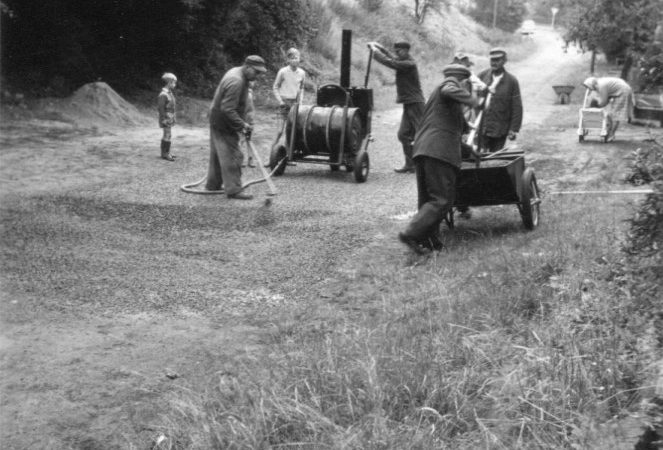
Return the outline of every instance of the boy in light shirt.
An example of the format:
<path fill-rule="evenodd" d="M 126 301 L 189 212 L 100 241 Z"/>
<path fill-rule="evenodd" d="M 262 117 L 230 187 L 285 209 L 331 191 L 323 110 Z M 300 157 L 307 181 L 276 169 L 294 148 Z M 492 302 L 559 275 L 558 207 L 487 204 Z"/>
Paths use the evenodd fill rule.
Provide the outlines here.
<path fill-rule="evenodd" d="M 300 52 L 295 48 L 290 48 L 286 53 L 288 65 L 280 69 L 277 74 L 273 86 L 273 92 L 275 97 L 279 104 L 279 110 L 283 125 L 287 120 L 288 115 L 291 108 L 297 101 L 304 84 L 305 76 L 305 71 L 299 67 L 300 63 Z"/>

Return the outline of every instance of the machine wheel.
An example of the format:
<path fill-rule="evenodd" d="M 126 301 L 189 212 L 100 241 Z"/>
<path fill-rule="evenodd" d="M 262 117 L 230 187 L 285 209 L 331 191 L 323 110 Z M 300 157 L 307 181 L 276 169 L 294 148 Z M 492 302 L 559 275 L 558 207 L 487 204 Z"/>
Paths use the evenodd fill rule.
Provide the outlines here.
<path fill-rule="evenodd" d="M 281 145 L 272 148 L 270 155 L 269 165 L 270 171 L 273 171 L 275 176 L 280 176 L 284 173 L 287 163 L 287 151 L 285 147 Z"/>
<path fill-rule="evenodd" d="M 528 168 L 522 173 L 522 189 L 519 207 L 522 220 L 524 225 L 527 230 L 532 230 L 539 224 L 540 204 L 540 194 L 534 173 L 532 169 Z"/>
<path fill-rule="evenodd" d="M 357 155 L 355 159 L 353 171 L 356 182 L 361 183 L 366 181 L 368 176 L 369 170 L 369 156 L 366 150 L 361 150 Z"/>

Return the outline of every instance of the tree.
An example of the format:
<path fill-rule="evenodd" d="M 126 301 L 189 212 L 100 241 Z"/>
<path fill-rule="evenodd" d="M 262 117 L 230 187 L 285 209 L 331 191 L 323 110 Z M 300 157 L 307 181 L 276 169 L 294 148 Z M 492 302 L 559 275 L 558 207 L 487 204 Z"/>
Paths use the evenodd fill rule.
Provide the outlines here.
<path fill-rule="evenodd" d="M 474 8 L 470 11 L 470 15 L 478 22 L 486 26 L 490 27 L 495 23 L 496 27 L 508 32 L 512 32 L 519 28 L 523 21 L 527 10 L 524 0 L 476 0 Z"/>
<path fill-rule="evenodd" d="M 439 11 L 442 6 L 448 6 L 448 0 L 414 0 L 414 13 L 415 21 L 419 24 L 423 23 L 427 14 L 432 10 Z"/>
<path fill-rule="evenodd" d="M 610 61 L 622 56 L 626 59 L 621 76 L 625 78 L 634 60 L 645 53 L 653 39 L 656 25 L 661 16 L 660 0 L 566 0 L 566 8 L 574 11 L 567 23 L 568 30 L 564 37 L 567 42 L 575 42 L 584 50 L 588 50 L 593 52 L 602 51 Z M 592 63 L 591 72 L 594 68 Z"/>

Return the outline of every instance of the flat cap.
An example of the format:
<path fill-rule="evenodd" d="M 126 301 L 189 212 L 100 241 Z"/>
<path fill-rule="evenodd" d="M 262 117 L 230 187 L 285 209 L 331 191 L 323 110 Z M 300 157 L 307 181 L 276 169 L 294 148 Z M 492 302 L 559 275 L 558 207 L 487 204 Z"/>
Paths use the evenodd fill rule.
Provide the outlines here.
<path fill-rule="evenodd" d="M 410 43 L 404 41 L 400 41 L 395 43 L 394 44 L 394 48 L 396 49 L 400 48 L 409 50 L 411 47 Z"/>
<path fill-rule="evenodd" d="M 470 72 L 468 68 L 461 64 L 457 64 L 453 63 L 448 65 L 443 68 L 443 74 L 448 77 L 465 78 L 470 76 Z"/>
<path fill-rule="evenodd" d="M 453 63 L 462 64 L 468 66 L 474 65 L 473 64 L 468 55 L 462 52 L 457 52 L 454 56 Z"/>
<path fill-rule="evenodd" d="M 501 48 L 494 48 L 490 50 L 489 54 L 491 59 L 494 59 L 506 57 L 507 54 L 505 50 Z"/>
<path fill-rule="evenodd" d="M 258 71 L 259 72 L 266 72 L 265 62 L 263 58 L 257 55 L 251 55 L 245 58 L 245 64 L 252 67 Z"/>

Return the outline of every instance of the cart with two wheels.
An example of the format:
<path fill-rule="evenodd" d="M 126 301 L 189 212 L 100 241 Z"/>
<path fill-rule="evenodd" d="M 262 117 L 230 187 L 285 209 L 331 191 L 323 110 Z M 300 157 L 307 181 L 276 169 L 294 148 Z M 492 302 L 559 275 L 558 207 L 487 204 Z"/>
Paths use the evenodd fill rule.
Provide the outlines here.
<path fill-rule="evenodd" d="M 512 204 L 517 206 L 524 226 L 528 230 L 533 230 L 539 223 L 541 197 L 534 170 L 526 167 L 525 162 L 524 152 L 506 149 L 492 154 L 477 154 L 474 160 L 463 161 L 456 185 L 456 198 L 454 206 L 460 210 L 470 207 Z M 446 219 L 447 224 L 450 228 L 454 228 L 454 212 L 452 208 Z"/>

